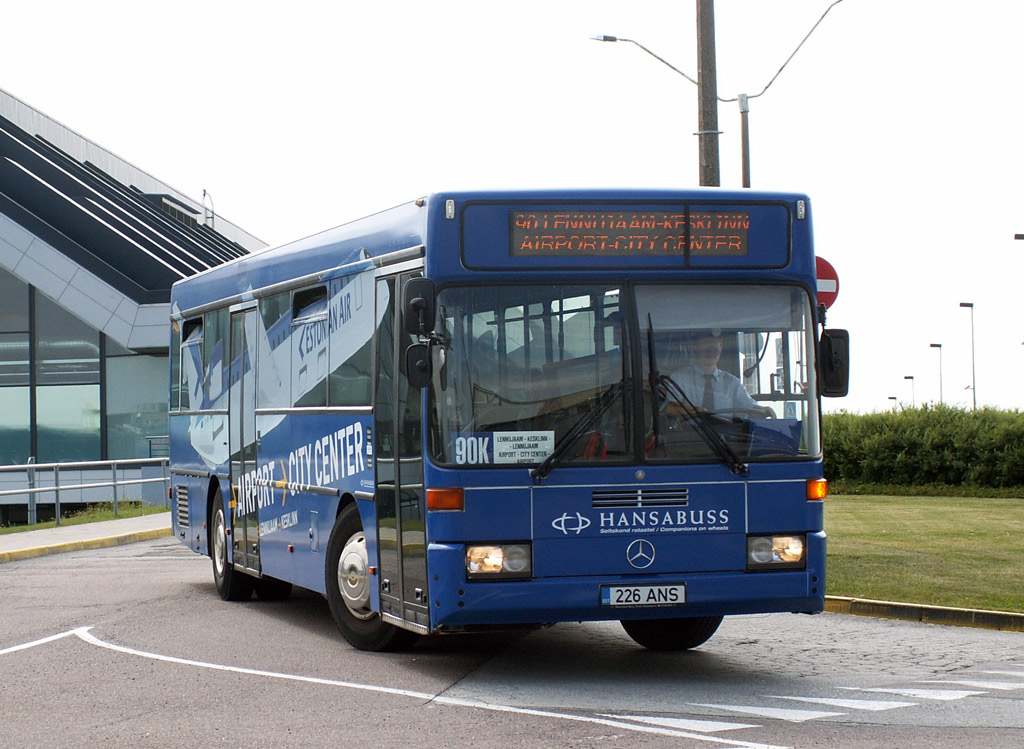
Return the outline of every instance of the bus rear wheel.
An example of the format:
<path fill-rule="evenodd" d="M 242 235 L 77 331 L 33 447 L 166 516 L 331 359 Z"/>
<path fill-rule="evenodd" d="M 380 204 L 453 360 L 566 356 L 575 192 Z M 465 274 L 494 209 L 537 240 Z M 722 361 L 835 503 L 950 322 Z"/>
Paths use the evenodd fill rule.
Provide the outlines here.
<path fill-rule="evenodd" d="M 235 570 L 228 558 L 228 545 L 229 541 L 224 511 L 219 490 L 214 499 L 214 508 L 209 541 L 210 554 L 212 561 L 214 579 L 218 593 L 223 600 L 232 601 L 244 601 L 250 598 L 257 582 L 255 578 Z"/>
<path fill-rule="evenodd" d="M 376 652 L 402 650 L 416 640 L 416 634 L 384 622 L 378 613 L 372 610 L 370 602 L 370 586 L 374 584 L 369 572 L 369 562 L 364 533 L 356 504 L 348 504 L 338 516 L 328 544 L 326 566 L 326 585 L 329 607 L 340 633 L 352 646 L 360 650 Z"/>
<path fill-rule="evenodd" d="M 706 642 L 717 630 L 722 621 L 723 616 L 711 616 L 668 619 L 638 620 L 624 620 L 620 622 L 627 634 L 637 643 L 648 649 L 666 651 L 679 651 L 692 649 Z"/>

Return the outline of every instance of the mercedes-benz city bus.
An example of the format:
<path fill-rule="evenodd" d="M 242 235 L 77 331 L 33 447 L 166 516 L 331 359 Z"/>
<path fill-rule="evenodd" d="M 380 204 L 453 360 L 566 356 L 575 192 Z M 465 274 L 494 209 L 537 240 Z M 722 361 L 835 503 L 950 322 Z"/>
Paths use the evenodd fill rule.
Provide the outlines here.
<path fill-rule="evenodd" d="M 257 252 L 177 283 L 172 290 L 170 422 L 173 533 L 193 550 L 211 557 L 217 591 L 223 599 L 281 598 L 295 585 L 324 594 L 342 635 L 358 649 L 398 649 L 419 635 L 578 621 L 619 620 L 631 638 L 650 649 L 687 649 L 705 642 L 728 614 L 822 611 L 825 587 L 820 397 L 846 394 L 849 349 L 846 331 L 826 329 L 817 299 L 810 202 L 803 195 L 717 190 L 588 190 L 439 193 L 280 247 Z"/>

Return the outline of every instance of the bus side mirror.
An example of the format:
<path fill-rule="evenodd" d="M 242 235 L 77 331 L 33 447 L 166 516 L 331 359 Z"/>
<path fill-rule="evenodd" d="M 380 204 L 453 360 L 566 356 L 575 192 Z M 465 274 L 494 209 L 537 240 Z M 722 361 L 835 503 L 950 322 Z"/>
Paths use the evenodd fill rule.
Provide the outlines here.
<path fill-rule="evenodd" d="M 404 285 L 402 306 L 404 327 L 407 332 L 414 335 L 427 337 L 433 329 L 435 322 L 435 286 L 431 280 L 423 277 L 417 277 L 408 280 Z"/>
<path fill-rule="evenodd" d="M 819 380 L 821 394 L 826 397 L 844 397 L 848 394 L 849 380 L 849 334 L 847 330 L 837 329 L 824 329 L 822 333 L 819 345 Z"/>
<path fill-rule="evenodd" d="M 416 343 L 409 346 L 405 351 L 406 375 L 412 388 L 422 388 L 429 384 L 432 374 L 432 368 L 429 345 L 425 343 Z"/>

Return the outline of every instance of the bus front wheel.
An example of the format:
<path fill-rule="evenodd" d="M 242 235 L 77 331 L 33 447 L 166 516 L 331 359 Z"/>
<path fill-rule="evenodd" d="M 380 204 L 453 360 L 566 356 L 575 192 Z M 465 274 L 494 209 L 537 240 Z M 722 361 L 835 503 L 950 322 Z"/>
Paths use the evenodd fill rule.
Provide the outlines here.
<path fill-rule="evenodd" d="M 376 579 L 369 574 L 370 567 L 364 534 L 357 506 L 349 503 L 338 516 L 328 544 L 326 564 L 326 585 L 329 607 L 340 633 L 351 645 L 360 650 L 377 652 L 400 650 L 411 644 L 416 639 L 416 634 L 384 622 L 378 613 L 372 610 L 370 600 L 370 587 Z"/>
<path fill-rule="evenodd" d="M 235 570 L 228 558 L 228 539 L 226 520 L 219 490 L 214 499 L 214 509 L 210 535 L 210 554 L 212 561 L 214 579 L 218 593 L 223 600 L 234 601 L 249 600 L 257 582 L 255 578 Z"/>
<path fill-rule="evenodd" d="M 694 648 L 704 643 L 715 633 L 722 621 L 723 616 L 711 616 L 669 619 L 637 620 L 624 620 L 620 622 L 627 634 L 637 643 L 648 649 L 666 651 L 680 651 Z"/>

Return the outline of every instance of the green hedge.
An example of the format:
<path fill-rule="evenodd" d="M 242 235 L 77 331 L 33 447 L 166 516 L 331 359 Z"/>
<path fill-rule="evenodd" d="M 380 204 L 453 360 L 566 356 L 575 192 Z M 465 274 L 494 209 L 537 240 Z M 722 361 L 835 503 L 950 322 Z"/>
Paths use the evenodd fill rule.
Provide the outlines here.
<path fill-rule="evenodd" d="M 1021 412 L 990 409 L 966 410 L 944 406 L 926 406 L 919 408 L 861 415 L 843 412 L 825 415 L 823 419 L 824 472 L 829 481 L 844 484 L 876 484 L 898 486 L 942 485 L 999 488 L 1024 486 L 1024 416 Z"/>

